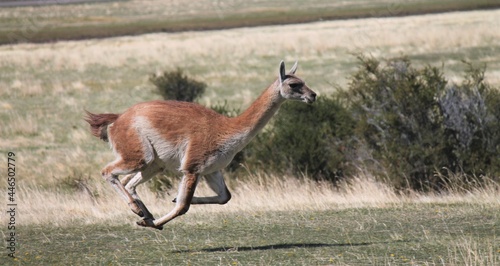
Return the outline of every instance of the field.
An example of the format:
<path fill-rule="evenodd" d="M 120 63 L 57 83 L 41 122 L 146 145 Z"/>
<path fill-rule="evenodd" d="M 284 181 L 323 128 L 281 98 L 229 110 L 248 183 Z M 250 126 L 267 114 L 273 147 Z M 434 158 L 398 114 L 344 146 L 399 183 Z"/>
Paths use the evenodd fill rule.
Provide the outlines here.
<path fill-rule="evenodd" d="M 500 262 L 498 232 L 499 223 L 498 208 L 485 205 L 425 204 L 405 204 L 381 208 L 355 208 L 315 211 L 241 212 L 210 215 L 194 215 L 173 223 L 162 232 L 140 229 L 127 225 L 71 225 L 60 228 L 49 226 L 23 226 L 18 230 L 30 237 L 21 241 L 18 263 L 22 264 L 44 265 L 61 263 L 75 265 L 89 264 L 108 265 L 309 265 L 496 265 Z"/>
<path fill-rule="evenodd" d="M 299 59 L 298 75 L 323 96 L 333 92 L 337 86 L 346 87 L 346 78 L 356 70 L 355 53 L 364 53 L 381 59 L 407 54 L 414 64 L 442 66 L 451 82 L 457 81 L 465 67 L 462 59 L 477 64 L 487 64 L 486 79 L 495 86 L 500 86 L 499 9 L 401 17 L 371 18 L 209 31 L 193 31 L 46 43 L 21 43 L 0 46 L 0 145 L 2 168 L 7 165 L 7 152 L 16 153 L 17 199 L 17 259 L 13 260 L 2 254 L 0 265 L 94 264 L 237 265 L 351 265 L 355 264 L 488 265 L 500 263 L 500 242 L 497 238 L 500 204 L 498 193 L 499 185 L 494 183 L 469 192 L 434 195 L 410 192 L 401 196 L 366 173 L 339 187 L 291 178 L 255 174 L 228 181 L 234 199 L 226 206 L 193 206 L 188 214 L 167 225 L 164 231 L 145 230 L 134 225 L 136 218 L 99 176 L 99 169 L 113 157 L 107 145 L 91 137 L 82 118 L 84 109 L 96 112 L 120 112 L 136 102 L 160 98 L 147 78 L 152 74 L 181 67 L 190 75 L 209 84 L 207 92 L 200 102 L 205 105 L 227 101 L 230 106 L 245 108 L 276 77 L 279 60 L 284 59 L 289 65 Z M 113 5 L 131 6 L 129 2 L 112 2 L 100 4 L 84 4 L 71 29 L 87 29 L 81 18 L 96 26 Z M 173 206 L 170 202 L 176 192 L 154 194 L 146 184 L 140 192 L 156 216 L 164 214 Z M 20 20 L 50 7 L 0 8 L 0 28 L 15 27 L 11 15 Z M 52 23 L 63 19 L 67 5 L 54 7 L 55 12 L 40 15 L 39 22 Z M 136 13 L 155 9 L 149 1 L 141 11 L 124 8 L 120 20 L 145 16 Z M 199 9 L 181 6 L 179 13 L 206 9 L 207 3 L 200 2 Z M 328 2 L 316 1 L 317 8 L 327 10 Z M 390 2 L 376 1 L 382 10 L 387 10 Z M 7 225 L 8 216 L 2 215 L 1 226 Z M 6 196 L 1 196 L 0 204 L 6 209 Z M 7 191 L 7 182 L 0 182 L 1 191 Z M 202 182 L 199 194 L 209 193 Z M 96 14 L 95 20 L 88 19 L 89 14 Z M 9 236 L 2 230 L 4 239 Z"/>
<path fill-rule="evenodd" d="M 500 203 L 498 199 L 498 186 L 493 185 L 462 195 L 455 193 L 448 195 L 397 195 L 389 188 L 365 176 L 336 188 L 306 180 L 282 179 L 277 177 L 253 176 L 253 180 L 242 183 L 232 180 L 230 187 L 236 197 L 226 206 L 193 206 L 188 214 L 167 225 L 163 231 L 139 228 L 133 224 L 136 218 L 115 194 L 105 194 L 110 189 L 105 183 L 87 184 L 94 193 L 90 195 L 83 189 L 71 193 L 49 192 L 34 188 L 22 190 L 20 202 L 30 202 L 21 206 L 22 214 L 19 229 L 19 253 L 14 264 L 25 265 L 71 264 L 128 265 L 362 265 L 370 264 L 375 265 L 494 265 L 500 262 L 499 220 Z M 141 193 L 155 214 L 162 214 L 173 206 L 170 202 L 172 195 L 156 197 L 144 188 Z M 208 191 L 202 182 L 199 193 L 204 194 Z"/>

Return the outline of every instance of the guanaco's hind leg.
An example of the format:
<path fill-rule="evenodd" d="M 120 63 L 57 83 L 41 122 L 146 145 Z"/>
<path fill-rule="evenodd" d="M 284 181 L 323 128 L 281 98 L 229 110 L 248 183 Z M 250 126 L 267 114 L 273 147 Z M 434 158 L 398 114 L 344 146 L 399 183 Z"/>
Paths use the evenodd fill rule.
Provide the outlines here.
<path fill-rule="evenodd" d="M 170 221 L 178 216 L 185 214 L 189 209 L 196 187 L 197 181 L 199 177 L 197 174 L 189 173 L 185 173 L 179 185 L 179 189 L 177 198 L 176 205 L 173 210 L 164 216 L 149 223 L 145 220 L 142 220 L 137 223 L 138 225 L 148 227 L 152 227 L 157 229 L 161 229 L 165 223 Z"/>
<path fill-rule="evenodd" d="M 122 175 L 131 174 L 138 171 L 138 167 L 132 167 L 126 163 L 122 160 L 118 160 L 107 165 L 102 171 L 102 176 L 115 190 L 126 202 L 129 206 L 133 212 L 141 217 L 144 217 L 145 213 L 150 212 L 145 209 L 141 208 L 143 204 L 138 204 L 137 202 L 127 190 L 120 180 L 118 179 L 118 175 Z"/>
<path fill-rule="evenodd" d="M 130 194 L 134 199 L 135 203 L 141 208 L 144 214 L 143 219 L 147 223 L 152 223 L 154 218 L 140 198 L 136 190 L 137 186 L 149 180 L 162 170 L 159 168 L 152 165 L 144 170 L 136 174 L 131 178 L 128 181 L 125 185 L 125 188 Z"/>
<path fill-rule="evenodd" d="M 129 181 L 134 177 L 136 176 L 136 173 L 131 174 L 127 175 L 120 180 L 120 181 L 124 187 L 125 186 L 126 186 Z"/>

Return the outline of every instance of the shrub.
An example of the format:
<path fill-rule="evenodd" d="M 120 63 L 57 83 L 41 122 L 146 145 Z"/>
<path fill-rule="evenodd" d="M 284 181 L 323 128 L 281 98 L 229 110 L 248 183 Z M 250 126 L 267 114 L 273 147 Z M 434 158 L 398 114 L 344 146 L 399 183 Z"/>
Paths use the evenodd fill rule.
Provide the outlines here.
<path fill-rule="evenodd" d="M 459 85 L 454 84 L 448 87 L 445 93 L 438 98 L 443 116 L 443 126 L 445 127 L 447 136 L 453 145 L 453 153 L 456 158 L 455 165 L 451 169 L 455 172 L 462 171 L 469 175 L 473 175 L 480 178 L 486 175 L 500 175 L 500 91 L 489 86 L 484 80 L 484 68 L 478 68 L 468 64 L 464 81 Z"/>
<path fill-rule="evenodd" d="M 449 85 L 438 68 L 427 66 L 420 69 L 413 68 L 407 58 L 391 59 L 384 65 L 375 59 L 358 56 L 361 64 L 358 71 L 352 76 L 346 96 L 349 100 L 352 113 L 357 122 L 356 135 L 365 142 L 374 158 L 378 161 L 389 178 L 398 187 L 409 187 L 420 190 L 441 189 L 450 173 L 464 173 L 464 177 L 471 175 L 498 174 L 498 152 L 499 147 L 498 128 L 498 91 L 491 90 L 484 80 L 484 69 L 470 68 L 463 83 L 459 85 Z"/>
<path fill-rule="evenodd" d="M 185 75 L 181 69 L 177 69 L 174 71 L 164 71 L 162 75 L 152 74 L 149 79 L 157 88 L 162 97 L 167 100 L 174 100 L 192 102 L 201 96 L 204 92 L 206 88 L 206 84 L 202 82 L 197 81 Z"/>

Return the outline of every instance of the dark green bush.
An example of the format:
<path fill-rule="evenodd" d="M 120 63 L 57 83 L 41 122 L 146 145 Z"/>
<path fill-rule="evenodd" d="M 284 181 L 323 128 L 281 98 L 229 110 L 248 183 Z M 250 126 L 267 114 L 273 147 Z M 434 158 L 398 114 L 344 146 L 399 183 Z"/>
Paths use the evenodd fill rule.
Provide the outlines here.
<path fill-rule="evenodd" d="M 206 88 L 206 84 L 202 82 L 197 81 L 185 75 L 181 69 L 177 69 L 174 71 L 164 71 L 162 75 L 152 74 L 149 79 L 157 88 L 162 97 L 167 100 L 174 100 L 192 102 L 198 98 L 204 93 Z"/>
<path fill-rule="evenodd" d="M 459 85 L 454 84 L 448 87 L 445 93 L 438 98 L 443 116 L 443 125 L 446 131 L 447 136 L 453 146 L 451 148 L 456 159 L 455 164 L 451 166 L 451 170 L 455 172 L 461 171 L 469 175 L 473 175 L 480 178 L 486 175 L 500 175 L 500 90 L 492 88 L 484 81 L 484 68 L 477 68 L 468 63 L 468 68 L 463 82 Z"/>
<path fill-rule="evenodd" d="M 352 76 L 346 96 L 350 100 L 352 113 L 357 122 L 356 135 L 365 142 L 370 152 L 382 167 L 384 174 L 398 187 L 410 187 L 414 189 L 429 189 L 440 190 L 450 174 L 477 175 L 498 174 L 498 154 L 499 150 L 498 125 L 498 91 L 492 90 L 483 80 L 484 70 L 471 68 L 461 85 L 449 85 L 440 69 L 428 66 L 418 69 L 412 67 L 409 60 L 405 58 L 389 60 L 383 65 L 375 59 L 359 56 L 360 69 Z"/>
<path fill-rule="evenodd" d="M 341 103 L 339 99 L 332 97 L 322 96 L 312 105 L 296 102 L 286 102 L 281 108 L 268 130 L 257 136 L 246 151 L 249 163 L 256 164 L 262 164 L 261 168 L 276 173 L 286 173 L 300 176 L 305 174 L 316 179 L 326 179 L 334 182 L 344 175 L 353 173 L 353 167 L 350 163 L 349 157 L 352 151 L 351 140 L 354 127 L 354 122 L 347 110 Z"/>

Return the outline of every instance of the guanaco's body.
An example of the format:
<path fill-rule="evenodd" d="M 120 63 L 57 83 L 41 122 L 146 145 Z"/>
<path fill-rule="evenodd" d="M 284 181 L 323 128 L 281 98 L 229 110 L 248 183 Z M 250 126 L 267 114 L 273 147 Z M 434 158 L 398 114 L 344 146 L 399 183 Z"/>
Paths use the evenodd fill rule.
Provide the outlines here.
<path fill-rule="evenodd" d="M 86 121 L 90 124 L 93 135 L 109 142 L 116 156 L 115 160 L 104 167 L 102 177 L 111 184 L 126 201 L 134 213 L 143 218 L 138 225 L 162 229 L 165 223 L 188 211 L 190 204 L 225 204 L 230 200 L 231 195 L 225 184 L 221 170 L 229 164 L 237 152 L 243 149 L 249 142 L 268 122 L 285 100 L 290 99 L 313 103 L 316 98 L 316 93 L 309 89 L 301 79 L 294 75 L 297 67 L 296 62 L 289 74 L 285 74 L 284 62 L 280 63 L 279 78 L 265 90 L 249 108 L 237 117 L 231 118 L 221 115 L 210 109 L 194 103 L 173 101 L 153 101 L 136 104 L 121 114 L 93 114 L 88 111 Z M 179 188 L 175 208 L 163 217 L 155 219 L 140 199 L 136 192 L 136 187 L 166 169 L 180 171 L 183 175 Z M 193 197 L 199 177 L 204 175 L 209 187 L 218 195 L 211 197 Z M 129 175 L 119 182 L 118 175 Z"/>

